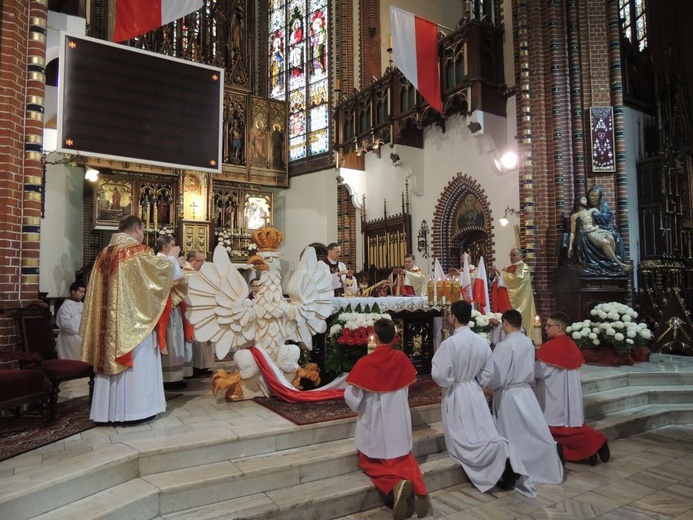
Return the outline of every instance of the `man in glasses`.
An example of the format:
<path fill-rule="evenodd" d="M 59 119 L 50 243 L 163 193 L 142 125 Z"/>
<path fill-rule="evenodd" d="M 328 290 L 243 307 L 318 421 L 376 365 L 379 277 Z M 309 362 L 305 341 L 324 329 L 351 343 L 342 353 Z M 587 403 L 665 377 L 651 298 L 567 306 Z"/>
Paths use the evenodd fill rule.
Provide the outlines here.
<path fill-rule="evenodd" d="M 582 394 L 579 369 L 585 361 L 578 347 L 566 333 L 566 328 L 571 324 L 566 314 L 559 312 L 550 315 L 546 324 L 546 329 L 549 340 L 538 350 L 535 371 L 536 384 L 535 391 L 539 402 L 554 439 L 563 446 L 563 454 L 566 461 L 575 462 L 586 460 L 593 466 L 597 463 L 598 456 L 604 463 L 610 459 L 610 453 L 606 436 L 585 424 Z"/>

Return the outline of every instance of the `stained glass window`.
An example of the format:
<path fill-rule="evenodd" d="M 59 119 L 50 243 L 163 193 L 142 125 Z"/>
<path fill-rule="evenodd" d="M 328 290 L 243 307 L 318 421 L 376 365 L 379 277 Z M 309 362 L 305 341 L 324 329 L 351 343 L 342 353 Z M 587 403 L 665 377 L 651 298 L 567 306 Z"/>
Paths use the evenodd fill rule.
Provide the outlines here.
<path fill-rule="evenodd" d="M 269 79 L 268 92 L 269 97 L 288 101 L 289 119 L 289 160 L 293 161 L 327 152 L 329 148 L 329 88 L 328 81 L 329 59 L 329 18 L 326 0 L 270 0 L 268 24 Z"/>
<path fill-rule="evenodd" d="M 623 34 L 637 49 L 642 51 L 647 45 L 647 39 L 646 6 L 645 0 L 619 0 L 619 15 L 621 22 Z"/>

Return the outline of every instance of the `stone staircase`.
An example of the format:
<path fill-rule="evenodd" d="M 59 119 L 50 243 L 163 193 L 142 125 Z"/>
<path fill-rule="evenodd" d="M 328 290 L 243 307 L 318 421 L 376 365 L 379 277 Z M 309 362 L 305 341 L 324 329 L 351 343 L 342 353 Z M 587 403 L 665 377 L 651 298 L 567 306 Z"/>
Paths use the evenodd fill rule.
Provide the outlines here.
<path fill-rule="evenodd" d="M 0 518 L 16 520 L 30 519 L 191 519 L 200 520 L 216 518 L 254 519 L 328 519 L 381 506 L 382 499 L 366 477 L 360 472 L 353 442 L 354 418 L 308 426 L 283 427 L 243 437 L 218 430 L 201 438 L 197 432 L 120 443 L 4 479 L 0 492 Z M 589 368 L 583 376 L 583 390 L 587 422 L 604 432 L 612 440 L 666 425 L 693 423 L 693 366 L 683 371 L 667 371 L 654 362 L 646 371 L 643 364 L 630 370 Z M 427 485 L 431 491 L 456 485 L 466 480 L 464 473 L 445 453 L 439 405 L 413 408 L 415 454 L 420 461 Z"/>

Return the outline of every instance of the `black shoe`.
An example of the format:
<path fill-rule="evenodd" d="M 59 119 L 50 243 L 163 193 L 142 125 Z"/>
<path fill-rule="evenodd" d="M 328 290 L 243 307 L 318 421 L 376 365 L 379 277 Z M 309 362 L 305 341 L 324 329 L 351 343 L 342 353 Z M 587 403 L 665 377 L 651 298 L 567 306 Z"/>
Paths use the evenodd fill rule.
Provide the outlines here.
<path fill-rule="evenodd" d="M 163 382 L 164 390 L 171 391 L 182 390 L 186 388 L 187 388 L 187 382 L 183 381 L 177 381 L 173 382 Z"/>
<path fill-rule="evenodd" d="M 500 489 L 506 490 L 510 490 L 514 488 L 517 480 L 517 476 L 514 472 L 509 460 L 508 458 L 506 461 L 505 469 L 501 478 L 497 485 Z"/>
<path fill-rule="evenodd" d="M 608 462 L 610 459 L 610 449 L 608 445 L 608 442 L 605 441 L 605 442 L 599 450 L 598 452 L 599 458 L 600 458 L 602 462 Z"/>
<path fill-rule="evenodd" d="M 559 458 L 563 467 L 565 467 L 566 462 L 563 451 L 563 447 L 561 443 L 556 443 L 556 446 Z"/>
<path fill-rule="evenodd" d="M 588 463 L 589 461 L 590 466 L 596 466 L 598 458 L 598 455 L 595 453 L 588 458 Z"/>
<path fill-rule="evenodd" d="M 193 368 L 193 376 L 199 377 L 202 376 L 208 376 L 212 374 L 212 370 L 208 369 L 197 368 Z"/>

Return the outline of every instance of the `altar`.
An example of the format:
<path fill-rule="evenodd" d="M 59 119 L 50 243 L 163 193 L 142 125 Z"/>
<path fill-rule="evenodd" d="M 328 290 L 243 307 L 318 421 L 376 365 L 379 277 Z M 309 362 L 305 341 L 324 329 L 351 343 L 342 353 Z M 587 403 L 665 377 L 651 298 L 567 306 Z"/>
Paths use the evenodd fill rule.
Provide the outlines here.
<path fill-rule="evenodd" d="M 416 368 L 419 374 L 430 374 L 432 357 L 441 340 L 442 322 L 442 311 L 440 307 L 429 306 L 427 297 L 393 297 L 336 297 L 332 299 L 333 309 L 332 315 L 327 321 L 327 335 L 334 319 L 350 305 L 353 311 L 359 306 L 363 309 L 377 304 L 380 313 L 388 313 L 396 324 L 403 350 L 408 356 Z M 311 359 L 324 371 L 326 337 L 324 333 L 314 337 L 314 342 Z"/>

